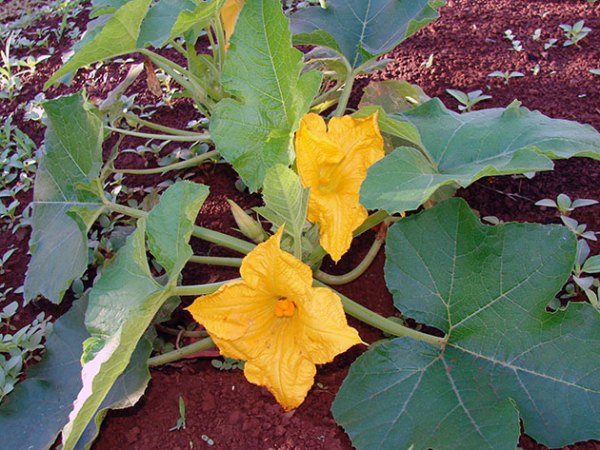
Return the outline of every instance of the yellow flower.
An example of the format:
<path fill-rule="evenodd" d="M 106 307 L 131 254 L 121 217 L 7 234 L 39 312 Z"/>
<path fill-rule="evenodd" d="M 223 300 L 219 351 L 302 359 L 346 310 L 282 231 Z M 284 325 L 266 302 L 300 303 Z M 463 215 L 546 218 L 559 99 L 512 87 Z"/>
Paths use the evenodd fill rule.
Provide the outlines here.
<path fill-rule="evenodd" d="M 292 255 L 281 250 L 280 245 L 283 227 L 273 236 L 259 245 L 244 258 L 240 271 L 242 280 L 226 284 L 213 294 L 197 298 L 188 309 L 196 321 L 204 326 L 224 356 L 246 361 L 244 371 L 246 378 L 252 383 L 267 387 L 284 409 L 289 410 L 299 406 L 305 398 L 313 383 L 317 365 L 332 361 L 334 357 L 354 345 L 362 342 L 356 330 L 348 326 L 340 298 L 328 288 L 313 288 L 312 283 L 312 273 L 310 268 Z"/>
<path fill-rule="evenodd" d="M 227 46 L 229 45 L 229 41 L 235 29 L 235 26 L 239 15 L 244 5 L 246 0 L 226 0 L 220 12 L 221 19 L 223 23 L 225 35 Z"/>
<path fill-rule="evenodd" d="M 297 167 L 303 186 L 310 188 L 308 212 L 308 221 L 319 224 L 321 245 L 331 256 L 336 263 L 350 247 L 353 231 L 362 224 L 369 214 L 359 201 L 360 186 L 366 177 L 368 168 L 384 156 L 384 142 L 378 127 L 377 113 L 359 120 L 349 116 L 331 118 L 327 127 L 323 118 L 316 114 L 310 113 L 302 118 L 295 142 Z"/>

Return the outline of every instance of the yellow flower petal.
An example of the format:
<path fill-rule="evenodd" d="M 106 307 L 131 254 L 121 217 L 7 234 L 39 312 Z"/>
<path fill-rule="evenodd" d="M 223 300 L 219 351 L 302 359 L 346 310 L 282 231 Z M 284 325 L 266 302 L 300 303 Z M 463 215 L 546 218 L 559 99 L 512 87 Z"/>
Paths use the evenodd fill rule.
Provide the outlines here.
<path fill-rule="evenodd" d="M 273 236 L 258 246 L 244 258 L 241 269 L 242 281 L 234 281 L 223 286 L 215 293 L 198 298 L 188 309 L 196 320 L 205 327 L 224 356 L 245 360 L 245 376 L 250 382 L 267 387 L 286 410 L 293 409 L 301 404 L 313 384 L 316 371 L 315 364 L 321 364 L 331 361 L 338 354 L 361 341 L 356 331 L 347 325 L 340 298 L 327 288 L 312 288 L 312 270 L 295 257 L 281 250 L 280 245 L 283 227 Z"/>
<path fill-rule="evenodd" d="M 248 381 L 268 388 L 282 407 L 286 410 L 294 409 L 302 403 L 313 384 L 316 368 L 313 362 L 305 356 L 297 341 L 299 334 L 298 326 L 294 321 L 281 319 L 266 339 L 273 344 L 257 358 L 246 363 L 244 373 Z"/>
<path fill-rule="evenodd" d="M 288 297 L 301 296 L 312 286 L 312 272 L 310 268 L 292 255 L 280 249 L 280 243 L 284 227 L 280 227 L 278 231 L 266 241 L 260 244 L 244 258 L 240 271 L 242 278 L 248 285 L 261 292 L 268 292 L 275 296 L 284 296 Z"/>
<path fill-rule="evenodd" d="M 239 15 L 245 3 L 245 0 L 227 0 L 221 9 L 220 14 L 224 29 L 226 41 L 228 44 L 230 39 L 234 32 L 236 23 Z"/>
<path fill-rule="evenodd" d="M 367 218 L 366 211 L 359 202 L 360 187 L 366 176 L 368 168 L 384 156 L 384 143 L 378 127 L 377 114 L 361 119 L 356 119 L 350 116 L 331 118 L 328 127 L 320 116 L 308 113 L 302 120 L 295 140 L 298 172 L 304 186 L 310 188 L 308 215 L 308 220 L 314 223 L 319 223 L 322 246 L 336 262 L 349 248 L 352 238 L 352 232 Z"/>
<path fill-rule="evenodd" d="M 302 333 L 301 346 L 303 351 L 314 364 L 324 364 L 332 361 L 336 355 L 344 352 L 354 345 L 362 343 L 357 331 L 348 325 L 340 297 L 328 288 L 314 288 L 312 297 L 305 299 L 298 307 Z"/>
<path fill-rule="evenodd" d="M 353 231 L 361 225 L 368 216 L 366 209 L 359 203 L 358 195 L 338 194 L 322 195 L 309 197 L 309 209 L 308 220 L 312 222 L 318 222 L 320 229 L 320 241 L 321 245 L 329 254 L 333 260 L 337 262 L 349 250 L 353 237 Z"/>
<path fill-rule="evenodd" d="M 225 356 L 233 358 L 246 360 L 252 357 L 259 351 L 263 336 L 275 320 L 273 313 L 277 301 L 270 295 L 258 292 L 242 281 L 234 281 L 223 286 L 215 293 L 197 298 L 187 309 L 196 321 L 204 326 L 209 332 Z M 222 341 L 226 344 L 219 345 Z"/>

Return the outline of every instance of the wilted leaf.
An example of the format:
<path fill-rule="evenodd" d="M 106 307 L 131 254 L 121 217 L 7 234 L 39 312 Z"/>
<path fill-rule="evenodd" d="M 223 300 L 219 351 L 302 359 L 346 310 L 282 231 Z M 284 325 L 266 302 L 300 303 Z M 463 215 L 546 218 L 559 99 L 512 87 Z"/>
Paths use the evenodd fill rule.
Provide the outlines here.
<path fill-rule="evenodd" d="M 45 344 L 45 350 L 41 362 L 27 370 L 27 378 L 19 384 L 0 407 L 0 433 L 3 447 L 13 449 L 40 449 L 51 448 L 62 428 L 67 423 L 71 406 L 82 386 L 80 357 L 84 340 L 88 338 L 89 334 L 84 325 L 84 316 L 88 301 L 85 297 L 73 304 L 70 311 L 57 320 Z M 101 406 L 103 410 L 132 406 L 142 396 L 150 377 L 146 362 L 151 350 L 149 343 L 144 340 L 138 345 L 131 363 L 117 381 Z M 80 442 L 81 447 L 95 438 L 95 429 L 101 422 L 105 413 L 96 415 L 96 425 L 91 425 Z"/>
<path fill-rule="evenodd" d="M 36 175 L 34 191 L 32 234 L 30 244 L 31 257 L 25 282 L 25 299 L 29 300 L 41 294 L 57 304 L 73 280 L 84 274 L 88 262 L 87 232 L 94 221 L 102 211 L 101 201 L 89 192 L 77 187 L 89 182 L 98 175 L 102 162 L 102 146 L 103 138 L 101 122 L 95 115 L 85 109 L 83 94 L 79 93 L 46 102 L 44 107 L 48 117 L 45 144 L 46 151 Z"/>
<path fill-rule="evenodd" d="M 83 366 L 81 376 L 83 384 L 69 417 L 69 423 L 63 428 L 63 442 L 65 450 L 73 448 L 119 376 L 127 365 L 138 342 L 164 303 L 173 296 L 172 288 L 176 283 L 181 269 L 191 254 L 188 242 L 195 217 L 206 196 L 207 187 L 187 182 L 178 182 L 164 192 L 160 202 L 147 218 L 139 219 L 136 231 L 128 237 L 125 246 L 120 249 L 112 264 L 108 266 L 91 291 L 89 304 L 86 314 L 86 325 L 92 336 L 84 342 Z M 146 219 L 152 227 L 148 229 L 149 248 L 158 261 L 166 268 L 169 276 L 166 285 L 161 285 L 152 277 L 146 256 Z M 161 232 L 160 236 L 156 235 L 157 229 Z"/>
<path fill-rule="evenodd" d="M 384 209 L 391 213 L 416 209 L 441 187 L 446 186 L 465 187 L 484 176 L 516 174 L 553 169 L 553 160 L 578 156 L 600 159 L 600 134 L 591 127 L 574 122 L 549 118 L 536 111 L 531 111 L 514 102 L 506 109 L 496 108 L 460 114 L 450 111 L 436 98 L 418 107 L 391 117 L 412 123 L 420 133 L 424 148 L 430 156 L 431 162 L 417 150 L 405 147 L 399 148 L 371 168 L 361 190 L 361 201 L 365 207 L 372 209 Z"/>
<path fill-rule="evenodd" d="M 224 66 L 222 80 L 225 90 L 234 97 L 222 100 L 216 107 L 211 118 L 210 133 L 219 151 L 233 166 L 252 192 L 260 188 L 268 168 L 278 164 L 289 165 L 292 160 L 290 147 L 292 136 L 298 125 L 300 119 L 307 111 L 320 86 L 320 74 L 316 70 L 302 74 L 302 53 L 292 47 L 290 31 L 279 0 L 257 0 L 248 2 L 240 14 Z"/>
<path fill-rule="evenodd" d="M 406 316 L 443 330 L 449 338 L 444 349 L 407 338 L 397 338 L 373 347 L 354 364 L 335 401 L 333 411 L 337 421 L 347 430 L 357 448 L 474 449 L 515 449 L 519 436 L 519 417 L 523 422 L 524 431 L 540 443 L 553 447 L 600 437 L 600 327 L 599 316 L 589 304 L 571 304 L 566 311 L 546 313 L 546 305 L 569 278 L 575 255 L 575 238 L 567 229 L 552 225 L 524 224 L 482 225 L 463 199 L 452 199 L 422 213 L 401 221 L 388 230 L 386 245 L 386 280 L 396 305 Z"/>

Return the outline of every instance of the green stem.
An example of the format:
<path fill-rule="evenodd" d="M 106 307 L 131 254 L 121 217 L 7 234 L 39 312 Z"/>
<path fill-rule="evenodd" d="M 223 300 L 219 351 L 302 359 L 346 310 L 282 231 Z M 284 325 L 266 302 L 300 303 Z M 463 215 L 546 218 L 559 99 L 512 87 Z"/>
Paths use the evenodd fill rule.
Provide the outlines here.
<path fill-rule="evenodd" d="M 175 170 L 179 170 L 200 165 L 203 162 L 207 160 L 212 159 L 218 156 L 218 151 L 214 150 L 197 156 L 184 161 L 172 164 L 166 166 L 146 169 L 114 169 L 114 173 L 131 174 L 157 174 Z"/>
<path fill-rule="evenodd" d="M 148 363 L 148 367 L 155 367 L 167 364 L 176 361 L 185 357 L 211 348 L 215 346 L 214 342 L 208 337 L 176 350 L 149 358 Z"/>
<path fill-rule="evenodd" d="M 324 92 L 314 99 L 312 103 L 311 102 L 311 107 L 314 107 L 328 100 L 334 94 L 339 90 L 342 85 L 343 84 L 339 81 L 338 81 L 333 88 L 330 89 Z"/>
<path fill-rule="evenodd" d="M 337 116 L 343 116 L 346 110 L 348 102 L 352 92 L 354 81 L 355 74 L 353 70 L 348 66 L 348 75 L 336 109 L 334 115 Z"/>
<path fill-rule="evenodd" d="M 244 254 L 250 253 L 255 246 L 254 244 L 216 231 L 201 227 L 195 226 L 193 230 L 192 235 L 198 238 L 238 252 Z"/>
<path fill-rule="evenodd" d="M 177 286 L 173 288 L 173 294 L 180 296 L 194 296 L 210 294 L 215 292 L 222 286 L 232 280 L 227 280 L 227 281 L 205 284 L 201 285 L 197 285 Z"/>
<path fill-rule="evenodd" d="M 334 291 L 340 296 L 345 312 L 349 315 L 388 334 L 396 336 L 407 336 L 417 340 L 425 342 L 438 347 L 443 348 L 446 343 L 445 339 L 418 331 L 407 327 L 394 321 L 384 317 L 374 312 L 352 300 L 337 291 Z M 315 285 L 323 287 L 328 287 L 322 283 L 315 281 Z"/>
<path fill-rule="evenodd" d="M 226 51 L 226 46 L 227 44 L 223 26 L 223 25 L 221 20 L 219 16 L 214 22 L 215 28 L 215 34 L 217 39 L 219 67 L 222 70 L 225 61 Z"/>
<path fill-rule="evenodd" d="M 191 132 L 189 131 L 174 128 L 158 124 L 142 119 L 135 115 L 130 113 L 124 113 L 123 117 L 130 121 L 143 126 L 169 134 L 177 135 L 190 136 Z M 206 136 L 205 134 L 201 134 L 199 135 Z"/>
<path fill-rule="evenodd" d="M 315 278 L 329 285 L 341 285 L 346 284 L 360 277 L 370 266 L 376 257 L 382 245 L 384 240 L 379 238 L 376 238 L 368 252 L 360 263 L 352 270 L 342 275 L 332 275 L 319 270 L 315 271 Z"/>
<path fill-rule="evenodd" d="M 238 252 L 244 254 L 249 253 L 255 246 L 254 244 L 213 230 L 198 226 L 194 226 L 192 235 L 198 238 Z M 115 212 L 124 214 L 136 218 L 146 217 L 148 213 L 140 210 L 115 203 L 106 200 L 104 203 L 106 207 Z"/>
<path fill-rule="evenodd" d="M 227 257 L 223 257 L 203 256 L 193 255 L 187 262 L 209 265 L 215 266 L 236 267 L 240 267 L 242 262 L 242 258 Z"/>
<path fill-rule="evenodd" d="M 148 139 L 153 139 L 178 142 L 211 142 L 210 134 L 206 133 L 189 133 L 185 135 L 173 135 L 155 134 L 139 132 L 106 126 L 105 128 L 111 131 L 126 135 Z"/>

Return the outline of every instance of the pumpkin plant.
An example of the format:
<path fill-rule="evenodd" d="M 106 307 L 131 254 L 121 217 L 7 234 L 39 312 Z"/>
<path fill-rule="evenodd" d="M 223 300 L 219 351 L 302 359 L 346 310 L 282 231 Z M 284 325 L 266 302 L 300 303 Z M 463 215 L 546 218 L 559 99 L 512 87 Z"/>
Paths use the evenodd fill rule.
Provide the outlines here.
<path fill-rule="evenodd" d="M 379 56 L 435 18 L 440 2 L 407 0 L 328 0 L 326 7 L 312 6 L 285 17 L 278 0 L 250 0 L 243 6 L 231 37 L 229 2 L 156 2 L 149 10 L 149 1 L 132 0 L 105 6 L 115 14 L 73 58 L 56 76 L 89 62 L 85 48 L 102 50 L 111 39 L 124 43 L 118 27 L 133 24 L 126 36 L 137 37 L 154 8 L 167 8 L 153 19 L 167 30 L 169 39 L 183 22 L 186 35 L 209 24 L 220 43 L 220 96 L 211 98 L 209 131 L 217 153 L 230 163 L 251 191 L 260 191 L 265 205 L 257 208 L 261 223 L 234 207 L 239 228 L 256 243 L 194 225 L 210 188 L 193 182 L 177 181 L 164 191 L 155 207 L 145 210 L 124 205 L 110 186 L 118 149 L 103 160 L 102 143 L 113 129 L 104 112 L 79 93 L 46 102 L 47 126 L 44 157 L 36 175 L 31 252 L 25 294 L 29 300 L 41 294 L 58 304 L 72 282 L 87 269 L 87 233 L 101 214 L 116 213 L 131 217 L 136 226 L 83 298 L 56 322 L 43 359 L 0 407 L 0 431 L 6 447 L 50 448 L 60 433 L 63 449 L 90 446 L 108 409 L 129 407 L 141 397 L 150 377 L 149 369 L 216 346 L 224 356 L 245 361 L 244 374 L 249 382 L 266 387 L 285 411 L 298 407 L 310 393 L 317 367 L 357 344 L 366 351 L 352 366 L 333 404 L 332 413 L 357 448 L 515 448 L 521 427 L 540 443 L 553 447 L 600 437 L 600 322 L 597 309 L 587 303 L 574 303 L 551 314 L 545 308 L 570 277 L 576 258 L 576 238 L 563 226 L 513 223 L 484 226 L 464 200 L 448 197 L 481 177 L 552 170 L 554 159 L 577 157 L 600 159 L 600 135 L 590 126 L 549 118 L 513 102 L 509 107 L 455 114 L 414 86 L 401 82 L 372 85 L 359 110 L 349 115 L 347 105 L 354 78 Z M 385 243 L 385 279 L 398 311 L 426 327 L 415 329 L 367 309 L 367 299 L 350 299 L 333 289 L 361 276 Z M 151 355 L 156 324 L 168 319 L 182 300 L 207 336 L 171 352 Z M 326 254 L 337 262 L 350 248 L 354 237 L 379 225 L 370 250 L 353 271 L 331 276 L 320 268 Z M 239 279 L 200 285 L 181 284 L 181 273 L 188 264 L 239 266 Z M 320 115 L 325 72 L 343 66 L 345 71 L 336 108 L 331 117 Z M 189 240 L 198 238 L 239 253 L 241 257 L 194 256 Z M 383 332 L 386 339 L 367 344 L 346 320 L 347 314 Z M 292 41 L 317 46 L 306 56 L 292 46 Z M 207 23 L 193 12 L 216 7 Z M 192 165 L 178 163 L 160 171 L 187 169 Z M 132 41 L 119 52 L 137 50 Z M 316 65 L 313 56 L 329 55 Z M 30 423 L 45 424 L 31 432 Z"/>

